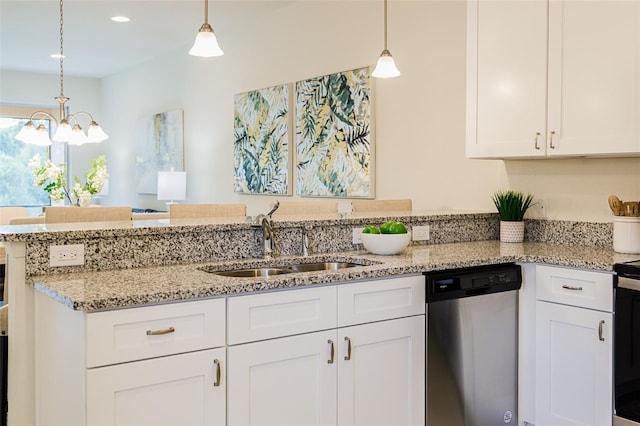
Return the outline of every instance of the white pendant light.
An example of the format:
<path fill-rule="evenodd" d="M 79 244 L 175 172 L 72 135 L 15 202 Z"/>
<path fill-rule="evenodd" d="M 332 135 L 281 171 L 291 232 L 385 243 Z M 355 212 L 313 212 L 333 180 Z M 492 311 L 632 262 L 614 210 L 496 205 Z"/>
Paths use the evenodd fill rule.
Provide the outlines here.
<path fill-rule="evenodd" d="M 387 48 L 387 0 L 384 0 L 384 47 L 378 60 L 375 68 L 372 74 L 373 77 L 380 78 L 393 78 L 401 75 L 395 64 L 394 60 L 390 52 Z"/>
<path fill-rule="evenodd" d="M 66 116 L 65 103 L 70 99 L 64 96 L 64 70 L 63 63 L 64 59 L 63 42 L 63 0 L 59 0 L 60 50 L 58 55 L 60 71 L 59 77 L 60 83 L 60 95 L 55 98 L 59 104 L 59 121 L 50 113 L 43 111 L 38 111 L 32 114 L 29 121 L 27 122 L 14 139 L 27 143 L 38 145 L 51 145 L 47 129 L 42 123 L 36 128 L 33 122 L 34 117 L 42 115 L 56 124 L 56 131 L 52 139 L 57 142 L 68 142 L 76 144 L 81 144 L 89 142 L 100 142 L 107 139 L 108 137 L 88 112 L 79 112 Z M 90 130 L 92 126 L 99 128 L 99 136 L 92 139 L 87 137 L 77 123 L 77 117 L 81 115 L 86 115 L 90 117 Z M 70 122 L 75 122 L 72 128 Z M 97 134 L 95 130 L 93 134 Z"/>
<path fill-rule="evenodd" d="M 204 57 L 211 57 L 222 56 L 224 53 L 218 44 L 216 36 L 212 27 L 208 22 L 208 0 L 204 0 L 205 6 L 205 21 L 200 28 L 193 46 L 188 53 L 193 56 Z"/>

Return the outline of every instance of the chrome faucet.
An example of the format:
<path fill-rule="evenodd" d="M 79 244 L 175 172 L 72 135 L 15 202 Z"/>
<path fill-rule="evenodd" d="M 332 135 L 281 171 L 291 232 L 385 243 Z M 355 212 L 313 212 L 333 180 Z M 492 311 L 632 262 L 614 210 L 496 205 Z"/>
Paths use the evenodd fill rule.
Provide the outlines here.
<path fill-rule="evenodd" d="M 262 228 L 264 250 L 263 251 L 263 256 L 267 258 L 271 257 L 273 252 L 275 248 L 275 244 L 273 228 L 271 215 L 278 209 L 279 205 L 279 201 L 275 201 L 274 205 L 270 211 L 265 214 L 259 214 L 256 219 L 256 224 Z"/>

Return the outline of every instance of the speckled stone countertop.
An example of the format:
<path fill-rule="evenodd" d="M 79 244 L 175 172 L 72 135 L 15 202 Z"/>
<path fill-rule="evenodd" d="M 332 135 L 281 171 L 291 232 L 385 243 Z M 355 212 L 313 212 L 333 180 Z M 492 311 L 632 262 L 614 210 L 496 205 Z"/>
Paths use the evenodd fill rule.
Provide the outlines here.
<path fill-rule="evenodd" d="M 176 265 L 53 275 L 32 276 L 27 279 L 35 288 L 75 310 L 90 311 L 106 310 L 192 299 L 235 295 L 249 292 L 300 287 L 317 284 L 342 282 L 473 266 L 511 262 L 541 263 L 612 272 L 614 264 L 638 259 L 640 255 L 624 255 L 607 248 L 572 246 L 535 242 L 510 244 L 497 241 L 477 241 L 409 247 L 403 254 L 394 256 L 375 256 L 363 251 L 351 251 L 304 257 L 298 256 L 285 256 L 272 259 L 256 259 Z M 305 263 L 319 261 L 352 261 L 365 264 L 365 266 L 334 271 L 300 272 L 278 275 L 262 278 L 232 278 L 205 272 L 199 269 L 205 267 L 214 270 L 222 270 L 284 265 L 288 263 Z"/>

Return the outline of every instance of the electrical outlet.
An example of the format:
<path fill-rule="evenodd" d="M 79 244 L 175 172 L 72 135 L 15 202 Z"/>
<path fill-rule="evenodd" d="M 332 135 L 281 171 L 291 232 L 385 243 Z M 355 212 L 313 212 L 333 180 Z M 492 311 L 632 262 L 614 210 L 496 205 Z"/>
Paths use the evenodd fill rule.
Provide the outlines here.
<path fill-rule="evenodd" d="M 429 240 L 430 236 L 430 229 L 429 225 L 425 225 L 421 226 L 413 226 L 412 229 L 412 240 L 415 241 L 424 241 Z"/>
<path fill-rule="evenodd" d="M 544 200 L 534 200 L 534 204 L 529 209 L 527 213 L 527 218 L 536 219 L 543 219 L 547 218 L 548 203 Z"/>
<path fill-rule="evenodd" d="M 355 244 L 362 244 L 361 235 L 362 231 L 364 228 L 365 227 L 361 227 L 357 228 L 353 228 L 352 231 L 352 243 Z"/>
<path fill-rule="evenodd" d="M 50 267 L 64 266 L 84 265 L 84 244 L 76 244 L 74 245 L 50 245 Z"/>

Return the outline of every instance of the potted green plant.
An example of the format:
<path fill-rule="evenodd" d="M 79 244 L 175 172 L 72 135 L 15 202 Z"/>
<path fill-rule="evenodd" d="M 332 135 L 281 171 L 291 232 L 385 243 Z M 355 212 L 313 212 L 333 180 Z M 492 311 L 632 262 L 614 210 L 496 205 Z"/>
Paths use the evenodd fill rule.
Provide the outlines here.
<path fill-rule="evenodd" d="M 493 194 L 492 199 L 497 209 L 501 219 L 500 228 L 500 242 L 522 242 L 524 239 L 524 216 L 526 212 L 532 205 L 533 195 L 511 190 L 503 190 Z"/>

